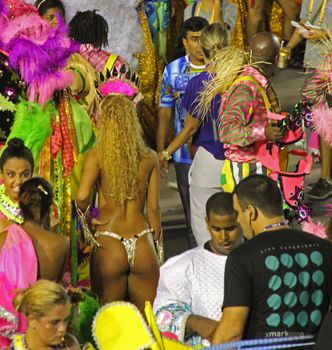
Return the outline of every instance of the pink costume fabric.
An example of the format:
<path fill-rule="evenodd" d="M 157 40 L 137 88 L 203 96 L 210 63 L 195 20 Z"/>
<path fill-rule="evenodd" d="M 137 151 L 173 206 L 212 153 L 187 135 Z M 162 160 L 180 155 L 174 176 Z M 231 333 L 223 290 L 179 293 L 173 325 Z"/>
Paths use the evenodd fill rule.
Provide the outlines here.
<path fill-rule="evenodd" d="M 17 224 L 11 224 L 7 230 L 7 236 L 3 246 L 0 252 L 0 350 L 6 349 L 10 342 L 8 337 L 16 333 L 24 332 L 26 328 L 26 321 L 24 317 L 15 311 L 12 302 L 16 290 L 28 287 L 36 282 L 38 270 L 38 262 L 34 247 L 31 239 L 25 231 Z M 0 213 L 0 219 L 4 215 Z"/>
<path fill-rule="evenodd" d="M 219 113 L 219 140 L 224 143 L 225 153 L 225 157 L 231 161 L 240 163 L 249 162 L 256 162 L 256 155 L 254 147 L 255 142 L 264 140 L 266 139 L 264 131 L 266 125 L 268 121 L 266 107 L 262 96 L 256 84 L 250 81 L 238 81 L 224 94 Z M 251 76 L 267 91 L 269 87 L 269 80 L 257 70 L 252 67 L 246 66 L 241 76 Z"/>
<path fill-rule="evenodd" d="M 102 72 L 107 62 L 110 55 L 110 53 L 105 50 L 99 49 L 94 47 L 90 44 L 82 44 L 81 46 L 80 44 L 80 49 L 79 53 L 86 59 L 97 72 Z"/>

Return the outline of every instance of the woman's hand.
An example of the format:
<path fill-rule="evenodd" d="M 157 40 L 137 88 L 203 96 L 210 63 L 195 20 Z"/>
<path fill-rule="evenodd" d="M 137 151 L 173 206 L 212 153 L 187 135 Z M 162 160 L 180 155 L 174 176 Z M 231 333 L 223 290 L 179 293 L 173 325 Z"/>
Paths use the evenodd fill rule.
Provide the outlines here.
<path fill-rule="evenodd" d="M 168 162 L 165 158 L 165 157 L 162 152 L 159 152 L 158 155 L 159 166 L 160 170 L 160 174 L 162 178 L 166 178 L 169 170 L 169 166 Z"/>
<path fill-rule="evenodd" d="M 308 30 L 297 29 L 297 30 L 304 38 L 309 40 L 316 41 L 320 40 L 326 37 L 329 34 L 325 31 L 320 29 L 308 28 Z"/>

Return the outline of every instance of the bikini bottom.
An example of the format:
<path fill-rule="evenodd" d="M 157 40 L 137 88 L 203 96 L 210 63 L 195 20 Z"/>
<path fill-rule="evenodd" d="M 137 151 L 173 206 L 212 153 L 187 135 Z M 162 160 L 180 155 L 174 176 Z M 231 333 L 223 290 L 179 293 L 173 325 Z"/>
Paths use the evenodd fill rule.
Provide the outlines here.
<path fill-rule="evenodd" d="M 105 236 L 113 238 L 118 240 L 121 241 L 127 253 L 127 257 L 130 267 L 133 267 L 134 265 L 135 256 L 136 252 L 136 244 L 138 239 L 146 234 L 151 233 L 153 234 L 153 230 L 150 228 L 142 231 L 130 238 L 126 238 L 119 235 L 115 233 L 108 231 L 98 231 L 95 233 L 95 237 Z"/>

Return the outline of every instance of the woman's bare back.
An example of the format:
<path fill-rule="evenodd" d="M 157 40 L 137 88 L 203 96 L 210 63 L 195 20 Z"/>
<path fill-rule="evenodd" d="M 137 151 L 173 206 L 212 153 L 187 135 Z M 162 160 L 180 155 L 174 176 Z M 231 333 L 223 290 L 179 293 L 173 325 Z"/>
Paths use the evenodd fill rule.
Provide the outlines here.
<path fill-rule="evenodd" d="M 86 166 L 85 183 L 90 183 L 99 175 L 99 221 L 106 224 L 96 226 L 96 230 L 103 234 L 96 239 L 101 246 L 94 249 L 91 257 L 90 266 L 92 288 L 104 303 L 116 300 L 124 300 L 128 298 L 143 311 L 145 301 L 148 300 L 152 303 L 154 299 L 159 275 L 159 264 L 153 241 L 153 236 L 150 232 L 136 240 L 133 253 L 128 252 L 122 239 L 137 239 L 133 237 L 151 226 L 159 236 L 160 232 L 159 191 L 159 166 L 157 157 L 154 151 L 148 149 L 140 164 L 137 176 L 137 190 L 135 199 L 127 201 L 124 206 L 120 206 L 113 197 L 114 190 L 109 188 L 100 174 L 100 162 L 98 158 L 97 150 L 91 150 L 88 155 L 86 161 L 90 165 Z M 117 234 L 118 239 L 106 235 L 111 232 Z M 86 197 L 87 193 L 82 185 L 82 197 Z M 89 177 L 86 172 L 91 173 Z M 144 212 L 146 207 L 146 217 Z M 131 265 L 131 256 L 133 260 Z"/>
<path fill-rule="evenodd" d="M 142 159 L 137 176 L 137 197 L 126 202 L 124 207 L 115 202 L 112 191 L 108 188 L 107 184 L 101 175 L 99 191 L 99 221 L 106 223 L 103 225 L 97 226 L 97 231 L 111 231 L 120 235 L 126 238 L 130 237 L 150 227 L 145 216 L 144 212 L 149 186 L 151 175 L 156 165 L 156 159 L 155 154 L 152 150 L 148 150 L 146 156 Z"/>
<path fill-rule="evenodd" d="M 22 228 L 28 233 L 32 240 L 34 245 L 38 260 L 39 270 L 39 278 L 56 281 L 61 280 L 66 259 L 69 253 L 69 242 L 68 238 L 43 229 L 38 224 L 27 221 L 22 224 Z"/>

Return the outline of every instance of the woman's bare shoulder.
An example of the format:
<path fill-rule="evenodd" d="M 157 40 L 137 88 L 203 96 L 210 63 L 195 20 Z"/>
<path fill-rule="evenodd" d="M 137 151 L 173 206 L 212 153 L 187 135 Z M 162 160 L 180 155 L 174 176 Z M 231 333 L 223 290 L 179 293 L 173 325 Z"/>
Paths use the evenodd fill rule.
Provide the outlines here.
<path fill-rule="evenodd" d="M 152 149 L 151 148 L 147 148 L 146 154 L 144 158 L 144 159 L 149 161 L 155 164 L 159 163 L 158 162 L 158 157 L 156 152 Z"/>

